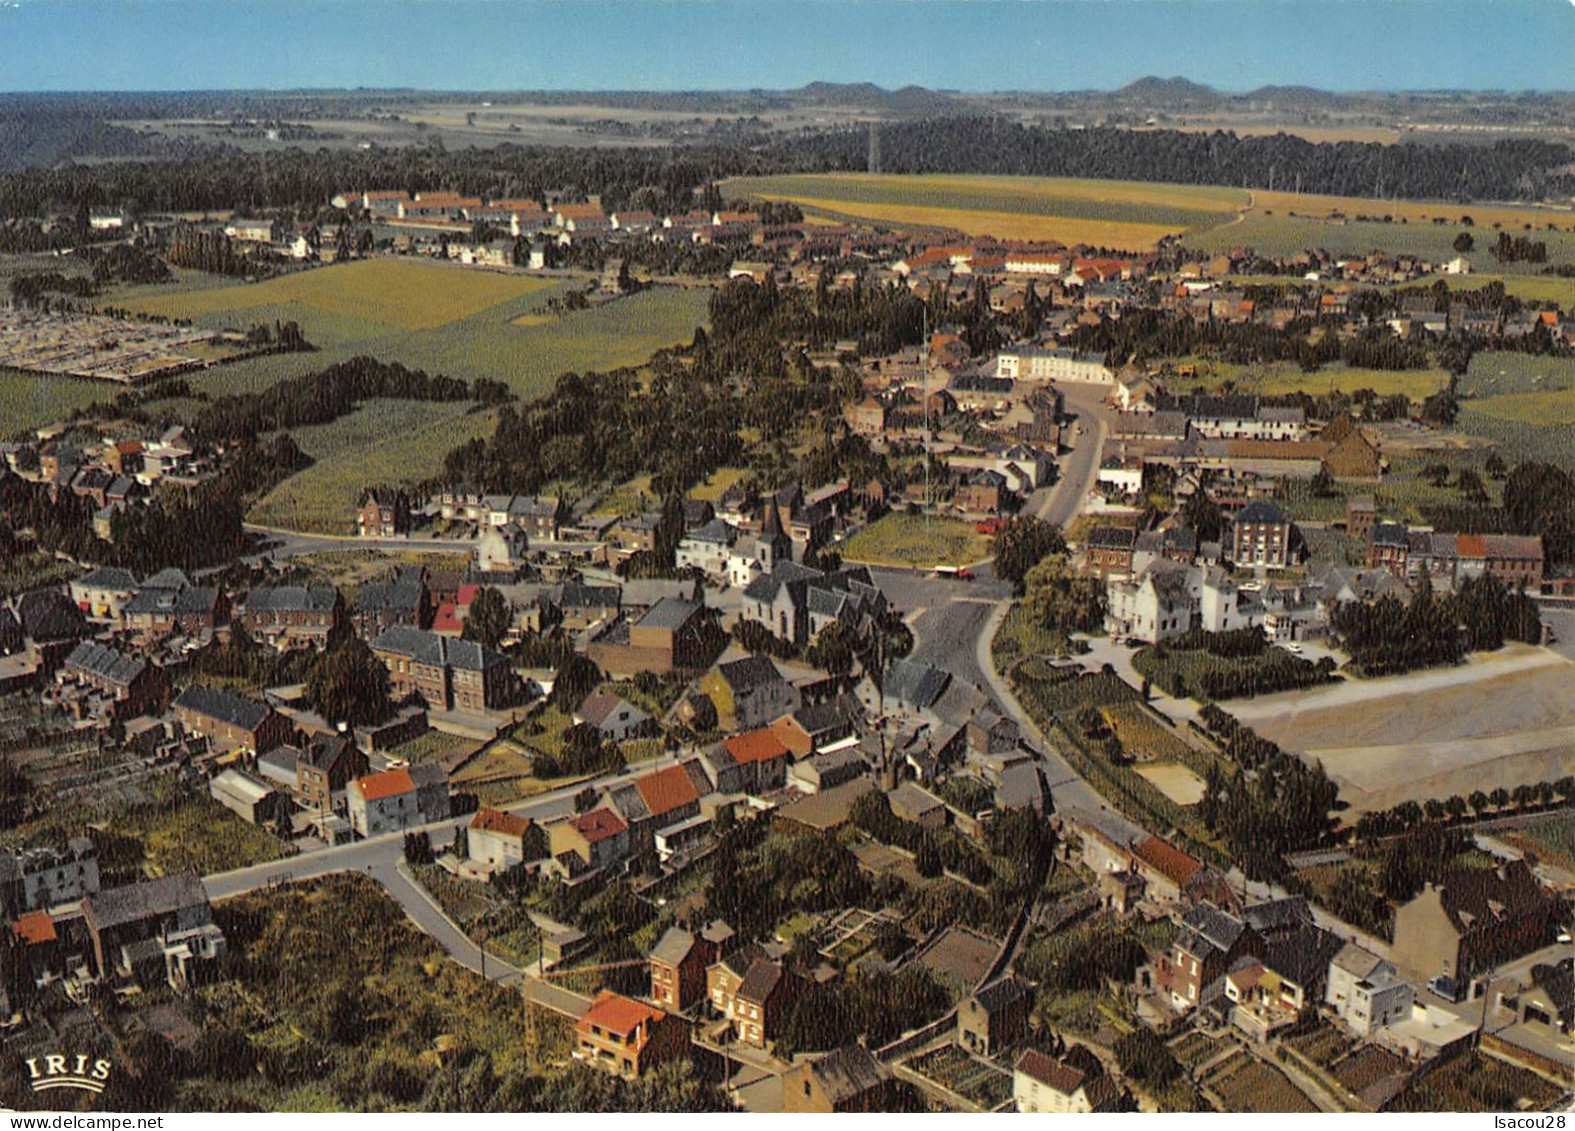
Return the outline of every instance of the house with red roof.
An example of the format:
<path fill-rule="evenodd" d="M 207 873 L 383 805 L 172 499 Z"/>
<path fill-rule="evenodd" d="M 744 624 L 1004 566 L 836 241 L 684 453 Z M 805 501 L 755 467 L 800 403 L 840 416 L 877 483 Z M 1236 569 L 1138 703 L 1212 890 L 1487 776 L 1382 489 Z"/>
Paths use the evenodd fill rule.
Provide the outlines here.
<path fill-rule="evenodd" d="M 539 827 L 529 818 L 482 806 L 467 827 L 467 856 L 472 863 L 491 873 L 505 872 L 543 854 L 547 842 Z"/>
<path fill-rule="evenodd" d="M 544 866 L 544 871 L 572 882 L 603 868 L 622 862 L 629 853 L 629 827 L 627 822 L 609 808 L 599 807 L 569 820 L 553 823 L 547 827 L 551 862 Z"/>
<path fill-rule="evenodd" d="M 680 1018 L 628 997 L 604 990 L 576 1024 L 576 1045 L 572 1055 L 577 1059 L 627 1079 L 636 1079 L 663 1065 L 685 1058 L 690 1042 L 688 1027 Z"/>
<path fill-rule="evenodd" d="M 447 819 L 451 814 L 448 776 L 441 766 L 428 764 L 394 769 L 356 779 L 346 788 L 351 828 L 356 835 L 363 838 L 413 828 Z"/>
<path fill-rule="evenodd" d="M 792 761 L 792 753 L 772 727 L 766 727 L 729 737 L 722 742 L 723 748 L 742 772 L 743 789 L 752 793 L 762 793 L 785 785 L 787 771 Z"/>

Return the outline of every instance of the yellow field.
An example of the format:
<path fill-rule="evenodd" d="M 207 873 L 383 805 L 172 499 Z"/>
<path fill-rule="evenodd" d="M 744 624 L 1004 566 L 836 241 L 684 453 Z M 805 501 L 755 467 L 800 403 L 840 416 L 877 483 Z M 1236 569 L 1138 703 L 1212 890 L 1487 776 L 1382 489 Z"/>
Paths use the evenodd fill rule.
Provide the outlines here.
<path fill-rule="evenodd" d="M 817 208 L 832 214 L 867 220 L 930 227 L 954 229 L 969 236 L 992 236 L 1000 239 L 1061 242 L 1068 245 L 1085 244 L 1129 250 L 1148 250 L 1166 236 L 1185 230 L 1168 226 L 996 212 L 857 202 L 799 197 L 772 197 L 762 194 L 768 199 L 792 200 L 805 208 Z"/>
<path fill-rule="evenodd" d="M 954 229 L 968 235 L 989 235 L 1004 239 L 1049 240 L 1133 249 L 1150 247 L 1165 235 L 1215 226 L 1248 205 L 1247 193 L 1232 188 L 1081 179 L 950 175 L 915 176 L 841 173 L 744 178 L 724 183 L 725 192 L 754 199 L 795 202 L 814 214 L 839 218 Z"/>
<path fill-rule="evenodd" d="M 1186 806 L 1194 805 L 1201 801 L 1206 791 L 1205 782 L 1187 766 L 1176 763 L 1157 763 L 1135 767 L 1135 772 L 1152 784 L 1169 799 L 1179 805 Z"/>
<path fill-rule="evenodd" d="M 1508 394 L 1477 399 L 1470 402 L 1473 409 L 1483 414 L 1497 419 L 1546 427 L 1575 425 L 1575 388 L 1552 392 Z"/>
<path fill-rule="evenodd" d="M 1551 223 L 1559 230 L 1575 230 L 1575 213 L 1523 207 L 1343 197 L 1253 190 L 1251 212 L 1273 211 L 1278 214 L 1292 212 L 1305 217 L 1326 217 L 1338 211 L 1350 219 L 1358 215 L 1389 215 L 1414 223 L 1442 218 L 1455 225 L 1462 216 L 1470 216 L 1477 227 L 1490 229 L 1497 222 L 1507 229 L 1516 230 L 1529 223 L 1539 230 Z"/>
<path fill-rule="evenodd" d="M 327 313 L 401 329 L 422 330 L 446 325 L 492 306 L 554 285 L 552 281 L 420 260 L 378 258 L 306 271 L 269 281 L 134 299 L 124 304 L 134 311 L 172 318 L 190 318 L 295 302 Z"/>

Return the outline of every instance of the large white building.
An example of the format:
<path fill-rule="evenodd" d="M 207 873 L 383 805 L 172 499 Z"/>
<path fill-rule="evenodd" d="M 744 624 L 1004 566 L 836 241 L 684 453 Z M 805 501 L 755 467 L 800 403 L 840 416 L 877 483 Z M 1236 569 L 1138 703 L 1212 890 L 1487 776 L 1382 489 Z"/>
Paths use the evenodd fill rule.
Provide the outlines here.
<path fill-rule="evenodd" d="M 1109 384 L 1114 381 L 1114 372 L 1106 363 L 1105 355 L 1097 353 L 1082 353 L 1066 348 L 1047 348 L 1025 347 L 1014 349 L 1003 349 L 997 356 L 996 377 L 1017 380 L 1038 380 Z"/>
<path fill-rule="evenodd" d="M 12 916 L 79 900 L 100 891 L 100 876 L 95 844 L 88 837 L 80 836 L 69 839 L 64 848 L 41 847 L 0 855 L 0 909 Z"/>

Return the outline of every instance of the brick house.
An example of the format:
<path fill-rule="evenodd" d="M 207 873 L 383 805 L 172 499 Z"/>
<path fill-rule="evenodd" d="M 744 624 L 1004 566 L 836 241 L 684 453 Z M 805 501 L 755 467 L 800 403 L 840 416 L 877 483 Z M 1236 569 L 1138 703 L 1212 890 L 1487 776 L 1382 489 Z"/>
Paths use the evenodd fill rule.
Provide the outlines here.
<path fill-rule="evenodd" d="M 1234 517 L 1227 535 L 1228 557 L 1237 565 L 1282 568 L 1292 563 L 1294 553 L 1292 543 L 1294 527 L 1290 519 L 1276 503 L 1260 499 L 1249 503 Z"/>
<path fill-rule="evenodd" d="M 331 813 L 335 808 L 334 795 L 346 789 L 351 781 L 365 774 L 368 767 L 367 757 L 351 742 L 341 736 L 315 735 L 304 746 L 294 747 L 296 772 L 296 791 L 305 809 Z"/>
<path fill-rule="evenodd" d="M 434 709 L 480 712 L 505 708 L 519 696 L 520 684 L 505 655 L 476 642 L 452 638 L 403 626 L 394 626 L 371 641 L 371 649 L 389 670 L 391 694 L 396 698 L 418 696 Z"/>
<path fill-rule="evenodd" d="M 356 634 L 364 640 L 371 641 L 382 633 L 397 626 L 420 629 L 428 623 L 430 616 L 430 599 L 424 579 L 420 570 L 400 570 L 389 580 L 360 586 L 351 618 Z"/>
<path fill-rule="evenodd" d="M 675 926 L 669 928 L 653 949 L 649 957 L 651 984 L 650 998 L 658 1005 L 678 1013 L 686 1012 L 693 1005 L 706 999 L 707 967 L 717 960 L 717 946 L 705 937 Z"/>
<path fill-rule="evenodd" d="M 160 712 L 169 699 L 171 688 L 169 677 L 158 664 L 142 659 L 132 659 L 95 641 L 85 640 L 79 643 L 67 657 L 59 678 L 62 683 L 69 681 L 95 689 L 109 700 L 107 710 L 111 717 L 121 719 Z"/>
<path fill-rule="evenodd" d="M 411 527 L 411 510 L 408 498 L 404 492 L 387 488 L 370 488 L 363 492 L 358 506 L 357 521 L 357 532 L 361 538 L 390 538 L 409 534 Z"/>
<path fill-rule="evenodd" d="M 803 983 L 793 970 L 783 962 L 760 956 L 751 963 L 734 993 L 731 1017 L 737 1041 L 762 1049 L 777 1037 L 790 1007 Z"/>
<path fill-rule="evenodd" d="M 663 1065 L 685 1058 L 690 1041 L 687 1025 L 679 1018 L 625 996 L 603 990 L 576 1024 L 575 1058 L 627 1079 L 635 1079 Z"/>
<path fill-rule="evenodd" d="M 1104 578 L 1114 575 L 1130 575 L 1133 569 L 1133 558 L 1139 532 L 1134 527 L 1111 526 L 1098 526 L 1090 531 L 1085 542 L 1085 557 L 1087 570 Z"/>
<path fill-rule="evenodd" d="M 345 611 L 343 599 L 338 590 L 330 586 L 257 587 L 248 595 L 240 608 L 238 620 L 252 637 L 283 650 L 295 647 L 324 647 L 333 631 L 343 622 Z"/>
<path fill-rule="evenodd" d="M 193 684 L 186 688 L 172 704 L 177 719 L 185 729 L 204 735 L 218 748 L 238 747 L 259 755 L 289 741 L 295 730 L 290 720 L 267 705 L 223 690 Z"/>

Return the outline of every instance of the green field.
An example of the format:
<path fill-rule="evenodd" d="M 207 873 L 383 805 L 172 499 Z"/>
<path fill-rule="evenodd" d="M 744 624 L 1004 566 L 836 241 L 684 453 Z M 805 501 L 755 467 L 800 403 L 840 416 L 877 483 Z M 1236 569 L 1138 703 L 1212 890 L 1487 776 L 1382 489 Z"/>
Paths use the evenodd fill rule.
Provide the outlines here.
<path fill-rule="evenodd" d="M 1229 382 L 1239 390 L 1266 396 L 1303 392 L 1316 395 L 1337 391 L 1350 394 L 1366 388 L 1381 397 L 1402 394 L 1419 401 L 1447 385 L 1448 375 L 1441 367 L 1392 371 L 1348 366 L 1337 361 L 1308 374 L 1292 361 L 1246 365 L 1203 356 L 1177 358 L 1177 366 L 1194 365 L 1197 377 L 1174 380 L 1177 388 L 1190 388 L 1193 384 L 1213 388 Z"/>
<path fill-rule="evenodd" d="M 353 535 L 355 509 L 361 490 L 369 484 L 412 485 L 440 473 L 446 453 L 471 439 L 490 435 L 495 418 L 492 412 L 466 413 L 464 405 L 378 400 L 331 424 L 300 430 L 302 447 L 311 452 L 314 443 L 330 454 L 319 456 L 317 463 L 281 483 L 254 505 L 247 520 L 265 526 L 319 533 Z"/>
<path fill-rule="evenodd" d="M 553 284 L 542 278 L 477 270 L 429 260 L 376 258 L 298 272 L 258 283 L 167 292 L 140 298 L 127 298 L 120 303 L 137 312 L 195 321 L 214 316 L 248 319 L 254 309 L 296 307 L 401 329 L 430 329 L 462 319 L 509 300 L 546 290 Z"/>
<path fill-rule="evenodd" d="M 970 565 L 989 557 L 992 552 L 990 536 L 977 533 L 973 524 L 950 518 L 932 518 L 903 514 L 892 514 L 861 530 L 848 541 L 843 552 L 844 559 L 850 562 L 914 567 L 955 566 Z"/>
<path fill-rule="evenodd" d="M 466 380 L 484 378 L 507 382 L 520 396 L 537 397 L 564 371 L 604 371 L 645 361 L 655 350 L 689 340 L 708 315 L 709 289 L 660 287 L 561 317 L 540 316 L 547 301 L 570 288 L 571 280 L 534 278 L 416 260 L 379 259 L 318 269 L 262 283 L 213 287 L 183 278 L 178 290 L 143 288 L 113 300 L 134 310 L 186 318 L 205 328 L 244 330 L 257 323 L 296 321 L 317 351 L 252 358 L 221 366 L 190 380 L 213 396 L 253 392 L 360 354 Z M 526 326 L 514 320 L 533 315 Z"/>
<path fill-rule="evenodd" d="M 946 175 L 817 174 L 742 178 L 722 186 L 727 196 L 796 202 L 813 214 L 905 225 L 953 228 L 970 235 L 991 235 L 1000 238 L 1055 240 L 1136 249 L 1149 247 L 1166 234 L 1199 230 L 1223 223 L 1248 203 L 1245 192 L 1228 188 L 1077 179 Z"/>
<path fill-rule="evenodd" d="M 0 436 L 9 436 L 56 422 L 75 410 L 96 403 L 108 403 L 125 390 L 123 386 L 107 382 L 65 377 L 43 376 L 0 368 Z"/>
<path fill-rule="evenodd" d="M 1451 224 L 1435 225 L 1429 222 L 1396 223 L 1340 221 L 1254 209 L 1237 222 L 1197 232 L 1186 237 L 1187 246 L 1203 253 L 1213 253 L 1250 245 L 1259 255 L 1279 259 L 1290 258 L 1305 250 L 1322 249 L 1334 255 L 1364 255 L 1378 248 L 1396 254 L 1416 255 L 1438 264 L 1458 256 L 1451 244 L 1463 229 Z M 1477 247 L 1465 256 L 1474 268 L 1490 273 L 1485 279 L 1472 275 L 1459 286 L 1477 285 L 1496 276 L 1541 276 L 1544 266 L 1575 263 L 1575 232 L 1536 230 L 1528 233 L 1519 225 L 1503 229 L 1515 236 L 1526 236 L 1547 243 L 1548 263 L 1499 264 L 1486 249 L 1497 237 L 1497 231 L 1480 223 L 1472 232 Z M 1375 213 L 1383 202 L 1375 202 Z"/>

